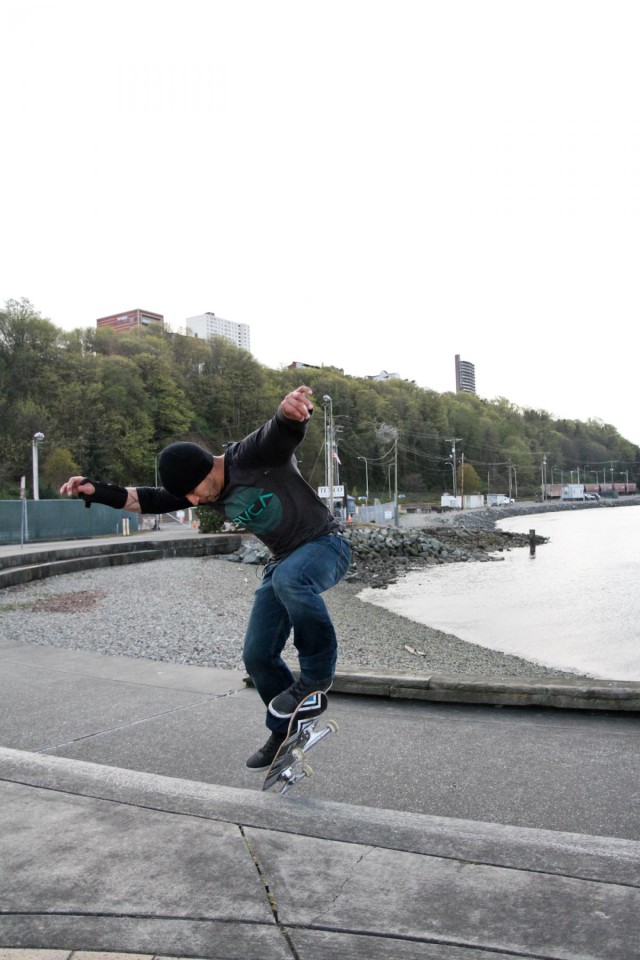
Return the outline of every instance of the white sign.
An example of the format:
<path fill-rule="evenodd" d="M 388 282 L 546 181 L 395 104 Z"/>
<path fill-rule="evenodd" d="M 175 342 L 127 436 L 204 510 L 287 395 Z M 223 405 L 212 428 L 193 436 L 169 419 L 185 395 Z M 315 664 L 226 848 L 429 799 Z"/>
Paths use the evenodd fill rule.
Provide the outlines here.
<path fill-rule="evenodd" d="M 322 499 L 330 499 L 330 490 L 329 486 L 320 486 L 317 488 L 318 496 Z M 333 490 L 333 494 L 334 498 L 339 498 L 344 497 L 344 485 L 334 485 Z"/>

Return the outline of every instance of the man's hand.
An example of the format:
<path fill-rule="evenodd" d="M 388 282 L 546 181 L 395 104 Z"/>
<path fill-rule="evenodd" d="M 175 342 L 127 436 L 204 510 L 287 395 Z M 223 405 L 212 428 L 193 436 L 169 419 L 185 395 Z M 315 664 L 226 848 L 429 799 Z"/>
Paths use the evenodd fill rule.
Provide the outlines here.
<path fill-rule="evenodd" d="M 309 419 L 313 410 L 313 405 L 308 398 L 313 392 L 308 386 L 301 385 L 285 397 L 280 406 L 282 414 L 288 419 L 300 421 L 304 421 Z"/>
<path fill-rule="evenodd" d="M 74 476 L 61 486 L 60 491 L 60 495 L 77 496 L 80 494 L 84 494 L 91 497 L 95 492 L 95 488 L 93 484 L 89 482 L 82 482 L 86 479 L 83 477 Z"/>

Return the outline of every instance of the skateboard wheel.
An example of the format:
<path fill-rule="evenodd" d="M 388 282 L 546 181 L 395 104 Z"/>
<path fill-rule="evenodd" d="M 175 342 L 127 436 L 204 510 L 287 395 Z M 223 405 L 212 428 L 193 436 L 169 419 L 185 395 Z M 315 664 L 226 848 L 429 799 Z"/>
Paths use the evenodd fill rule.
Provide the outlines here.
<path fill-rule="evenodd" d="M 302 769 L 305 775 L 305 776 L 310 777 L 313 775 L 313 769 L 307 764 L 305 762 L 302 766 Z"/>
<path fill-rule="evenodd" d="M 292 750 L 292 756 L 295 761 L 303 761 L 305 756 L 304 752 L 301 748 L 297 747 Z"/>
<path fill-rule="evenodd" d="M 339 727 L 336 721 L 332 719 L 331 719 L 327 721 L 327 725 L 331 731 L 335 733 L 336 732 L 338 731 Z"/>

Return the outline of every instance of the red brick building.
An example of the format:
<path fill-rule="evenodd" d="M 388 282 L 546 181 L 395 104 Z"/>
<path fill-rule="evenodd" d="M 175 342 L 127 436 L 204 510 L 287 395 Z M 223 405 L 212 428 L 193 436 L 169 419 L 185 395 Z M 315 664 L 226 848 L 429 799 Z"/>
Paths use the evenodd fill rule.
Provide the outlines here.
<path fill-rule="evenodd" d="M 118 332 L 129 332 L 135 329 L 154 327 L 163 328 L 164 320 L 163 315 L 140 309 L 135 309 L 124 313 L 116 314 L 97 319 L 96 323 L 98 328 L 104 328 L 108 327 L 112 328 Z"/>

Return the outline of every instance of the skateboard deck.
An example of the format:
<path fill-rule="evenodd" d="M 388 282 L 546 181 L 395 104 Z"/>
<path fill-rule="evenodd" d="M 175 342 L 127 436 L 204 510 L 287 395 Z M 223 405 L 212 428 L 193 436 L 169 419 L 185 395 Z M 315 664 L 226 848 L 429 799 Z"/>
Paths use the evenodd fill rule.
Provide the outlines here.
<path fill-rule="evenodd" d="M 318 725 L 321 721 L 321 715 L 329 704 L 325 692 L 318 691 L 308 696 L 300 703 L 291 717 L 287 734 L 266 775 L 262 788 L 265 792 L 278 784 L 281 795 L 285 793 L 296 783 L 305 777 L 311 776 L 313 771 L 306 761 L 307 751 L 330 733 L 337 731 L 338 727 L 334 720 L 327 720 L 318 730 Z M 301 708 L 313 698 L 318 698 L 318 707 L 312 716 L 301 714 Z"/>

